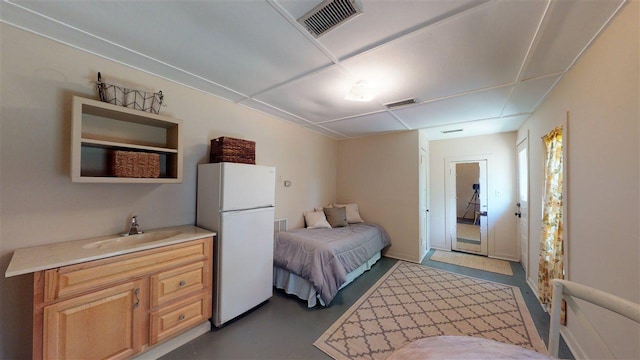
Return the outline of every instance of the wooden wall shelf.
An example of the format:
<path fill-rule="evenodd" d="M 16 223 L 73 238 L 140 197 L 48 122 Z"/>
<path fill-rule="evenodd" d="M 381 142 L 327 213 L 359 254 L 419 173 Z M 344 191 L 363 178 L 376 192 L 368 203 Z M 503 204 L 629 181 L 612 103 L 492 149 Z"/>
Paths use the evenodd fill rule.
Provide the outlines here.
<path fill-rule="evenodd" d="M 182 121 L 155 114 L 80 97 L 73 97 L 72 127 L 71 176 L 73 182 L 106 183 L 182 183 L 183 154 L 182 133 Z M 115 177 L 110 173 L 109 156 L 111 150 L 139 151 L 160 154 L 160 178 L 133 178 Z"/>

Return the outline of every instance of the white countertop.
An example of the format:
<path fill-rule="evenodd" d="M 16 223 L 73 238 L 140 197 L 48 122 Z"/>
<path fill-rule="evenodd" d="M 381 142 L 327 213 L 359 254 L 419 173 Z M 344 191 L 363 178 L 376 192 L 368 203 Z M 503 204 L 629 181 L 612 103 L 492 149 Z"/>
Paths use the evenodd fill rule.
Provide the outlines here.
<path fill-rule="evenodd" d="M 190 225 L 172 227 L 145 231 L 144 234 L 127 236 L 112 235 L 94 238 L 58 243 L 19 249 L 15 250 L 9 265 L 5 273 L 5 277 L 10 277 L 100 259 L 184 242 L 217 235 L 214 232 Z"/>

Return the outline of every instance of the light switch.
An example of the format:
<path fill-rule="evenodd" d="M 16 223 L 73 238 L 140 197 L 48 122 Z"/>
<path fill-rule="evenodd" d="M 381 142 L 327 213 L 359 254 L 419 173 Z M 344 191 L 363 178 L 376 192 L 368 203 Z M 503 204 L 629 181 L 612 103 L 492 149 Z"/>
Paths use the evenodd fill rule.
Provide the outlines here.
<path fill-rule="evenodd" d="M 291 181 L 287 180 L 284 181 L 284 186 L 286 187 L 290 187 L 292 183 Z"/>

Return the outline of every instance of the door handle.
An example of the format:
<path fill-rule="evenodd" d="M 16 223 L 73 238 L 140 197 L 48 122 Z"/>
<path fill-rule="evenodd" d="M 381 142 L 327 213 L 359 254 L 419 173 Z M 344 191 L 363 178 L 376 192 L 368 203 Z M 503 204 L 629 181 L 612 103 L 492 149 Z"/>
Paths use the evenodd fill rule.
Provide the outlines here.
<path fill-rule="evenodd" d="M 519 218 L 521 218 L 521 212 L 519 211 L 513 214 Z"/>

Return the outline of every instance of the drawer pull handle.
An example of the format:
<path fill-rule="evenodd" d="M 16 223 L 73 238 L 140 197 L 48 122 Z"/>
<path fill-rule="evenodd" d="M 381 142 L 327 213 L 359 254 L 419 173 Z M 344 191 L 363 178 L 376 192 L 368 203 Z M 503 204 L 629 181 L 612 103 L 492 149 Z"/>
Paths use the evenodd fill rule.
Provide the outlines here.
<path fill-rule="evenodd" d="M 181 321 L 185 319 L 185 315 L 183 314 L 182 313 L 179 317 L 180 322 Z"/>
<path fill-rule="evenodd" d="M 138 307 L 140 303 L 139 295 L 140 291 L 140 288 L 136 288 L 134 291 L 135 296 L 136 298 L 136 302 L 134 304 L 134 309 Z"/>
<path fill-rule="evenodd" d="M 186 281 L 185 280 L 181 280 L 179 283 L 179 287 L 180 285 L 181 287 L 186 285 Z"/>

